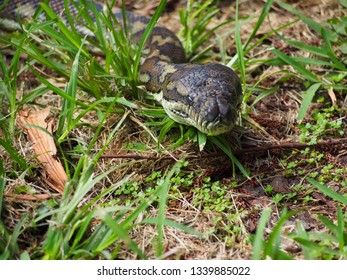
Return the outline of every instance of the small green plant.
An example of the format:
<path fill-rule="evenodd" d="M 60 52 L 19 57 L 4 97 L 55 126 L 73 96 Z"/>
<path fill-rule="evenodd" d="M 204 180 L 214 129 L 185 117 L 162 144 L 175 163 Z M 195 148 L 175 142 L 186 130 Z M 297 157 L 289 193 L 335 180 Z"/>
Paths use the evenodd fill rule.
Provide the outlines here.
<path fill-rule="evenodd" d="M 264 189 L 264 193 L 268 195 L 269 195 L 273 192 L 273 188 L 272 185 L 266 185 Z"/>
<path fill-rule="evenodd" d="M 294 192 L 295 193 L 283 194 L 278 193 L 276 194 L 272 197 L 272 201 L 277 205 L 281 204 L 281 203 L 290 201 L 294 198 L 295 198 L 297 194 Z"/>
<path fill-rule="evenodd" d="M 212 221 L 215 227 L 220 232 L 225 233 L 219 237 L 227 243 L 231 245 L 236 240 L 238 236 L 245 234 L 244 226 L 242 220 L 247 218 L 248 214 L 247 210 L 240 208 L 241 209 L 236 208 L 233 199 L 233 194 L 230 188 L 230 184 L 226 185 L 218 181 L 212 181 L 210 177 L 205 177 L 201 186 L 192 190 L 193 196 L 191 204 L 205 213 L 209 213 L 213 217 Z"/>
<path fill-rule="evenodd" d="M 222 212 L 233 207 L 231 199 L 227 196 L 228 192 L 228 186 L 224 185 L 218 181 L 212 183 L 210 177 L 206 177 L 203 181 L 204 181 L 201 187 L 193 190 L 194 195 L 192 203 L 195 207 L 201 208 L 207 211 L 214 210 L 218 212 Z"/>
<path fill-rule="evenodd" d="M 341 137 L 345 134 L 342 118 L 335 118 L 340 113 L 340 109 L 334 106 L 330 107 L 331 108 L 315 109 L 312 113 L 312 117 L 314 121 L 313 123 L 310 122 L 299 124 L 299 128 L 301 129 L 300 141 L 304 142 L 308 142 L 310 144 L 316 144 L 323 136 L 332 135 L 334 134 Z"/>

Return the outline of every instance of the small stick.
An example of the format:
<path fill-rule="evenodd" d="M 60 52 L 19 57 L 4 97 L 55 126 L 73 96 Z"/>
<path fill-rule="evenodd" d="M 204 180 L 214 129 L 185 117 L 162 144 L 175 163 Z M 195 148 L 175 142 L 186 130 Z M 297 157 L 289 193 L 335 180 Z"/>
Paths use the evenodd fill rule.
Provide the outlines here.
<path fill-rule="evenodd" d="M 347 138 L 341 138 L 339 139 L 331 139 L 314 144 L 301 143 L 297 142 L 286 142 L 274 145 L 267 145 L 259 147 L 254 147 L 237 150 L 234 151 L 234 155 L 238 156 L 247 155 L 257 154 L 263 152 L 281 149 L 304 149 L 308 147 L 316 148 L 320 148 L 326 146 L 335 146 L 340 145 L 347 144 Z M 103 155 L 102 158 L 124 159 L 147 160 L 174 160 L 174 158 L 168 156 L 157 157 L 155 156 L 145 156 L 130 154 L 123 155 Z M 210 158 L 224 156 L 224 153 L 215 153 L 211 154 L 192 156 L 188 156 L 184 159 L 189 159 Z M 179 155 L 174 157 L 180 159 Z"/>
<path fill-rule="evenodd" d="M 236 155 L 249 154 L 263 152 L 280 149 L 304 149 L 308 147 L 317 148 L 321 148 L 327 146 L 335 146 L 340 145 L 347 144 L 347 138 L 341 138 L 339 139 L 331 139 L 314 144 L 303 143 L 295 142 L 286 142 L 275 145 L 266 145 L 259 147 L 255 147 L 237 150 L 233 153 Z"/>
<path fill-rule="evenodd" d="M 10 193 L 6 193 L 5 192 L 4 197 L 13 198 L 17 199 L 15 200 L 30 201 L 45 200 L 56 197 L 59 197 L 63 194 L 38 194 L 34 195 L 22 194 L 24 195 Z"/>

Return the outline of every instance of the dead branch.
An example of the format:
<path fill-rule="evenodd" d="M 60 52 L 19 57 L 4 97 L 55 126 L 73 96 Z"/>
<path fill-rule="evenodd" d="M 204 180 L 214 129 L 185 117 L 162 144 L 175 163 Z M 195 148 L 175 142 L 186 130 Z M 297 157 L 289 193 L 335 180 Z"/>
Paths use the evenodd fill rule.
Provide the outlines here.
<path fill-rule="evenodd" d="M 347 138 L 342 138 L 338 139 L 331 139 L 314 144 L 303 143 L 295 142 L 286 142 L 278 144 L 272 145 L 268 145 L 246 148 L 233 151 L 235 156 L 241 156 L 245 155 L 250 156 L 254 156 L 266 152 L 270 152 L 276 150 L 280 150 L 297 149 L 301 150 L 309 147 L 316 149 L 326 147 L 336 146 L 340 145 L 347 144 Z M 148 156 L 129 154 L 125 154 L 121 155 L 103 155 L 102 158 L 121 159 L 147 160 L 152 160 L 156 161 L 161 160 L 169 160 L 173 162 L 174 158 L 169 156 Z M 220 152 L 218 153 L 195 155 L 184 157 L 186 159 L 190 159 L 213 158 L 223 156 L 226 154 Z M 180 159 L 181 157 L 175 154 L 175 158 Z"/>

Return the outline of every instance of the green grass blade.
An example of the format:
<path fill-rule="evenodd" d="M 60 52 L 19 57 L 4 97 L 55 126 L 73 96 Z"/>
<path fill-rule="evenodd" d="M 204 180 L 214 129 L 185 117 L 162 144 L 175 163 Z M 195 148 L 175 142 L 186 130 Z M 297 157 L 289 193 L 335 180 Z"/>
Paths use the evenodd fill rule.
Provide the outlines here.
<path fill-rule="evenodd" d="M 6 182 L 4 169 L 3 164 L 3 160 L 0 159 L 0 220 L 2 216 L 3 204 L 3 196 L 5 188 Z"/>
<path fill-rule="evenodd" d="M 264 98 L 273 94 L 277 92 L 279 88 L 279 86 L 275 86 L 269 89 L 262 89 L 260 90 L 260 94 L 256 96 L 254 100 L 251 105 L 247 109 L 246 114 L 249 114 L 251 110 L 258 102 Z M 249 95 L 248 93 L 249 97 L 253 91 L 257 90 L 256 86 L 258 85 L 256 84 L 255 83 L 254 88 L 251 89 Z M 261 81 L 260 79 L 259 81 Z"/>
<path fill-rule="evenodd" d="M 231 19 L 223 22 L 222 23 L 217 25 L 204 33 L 195 41 L 193 41 L 192 49 L 195 50 L 205 42 L 207 41 L 209 37 L 215 33 L 218 29 L 234 21 L 235 20 Z M 195 55 L 195 59 L 196 59 L 201 56 L 211 48 L 212 47 L 207 47 L 205 51 L 203 50 L 201 54 Z M 208 19 L 211 20 L 211 19 L 212 18 Z"/>
<path fill-rule="evenodd" d="M 199 131 L 197 131 L 197 137 L 198 141 L 199 151 L 202 151 L 204 148 L 207 142 L 207 136 L 206 134 Z"/>
<path fill-rule="evenodd" d="M 11 238 L 11 236 L 2 220 L 3 210 L 3 197 L 6 183 L 5 174 L 3 166 L 3 162 L 0 158 L 0 253 L 0 260 L 8 259 L 11 258 L 13 253 L 17 252 L 19 248 L 14 248 L 15 250 L 14 251 L 16 252 L 11 252 L 11 247 L 10 249 L 8 245 Z"/>
<path fill-rule="evenodd" d="M 245 168 L 242 165 L 234 155 L 232 152 L 231 147 L 223 136 L 212 136 L 207 138 L 217 146 L 231 159 L 232 163 L 236 165 L 241 172 L 245 177 L 249 178 L 249 175 Z M 233 169 L 233 173 L 235 173 L 234 171 Z"/>
<path fill-rule="evenodd" d="M 328 218 L 322 215 L 318 215 L 318 219 L 335 235 L 337 235 L 337 226 Z"/>
<path fill-rule="evenodd" d="M 27 169 L 27 163 L 25 159 L 7 142 L 0 138 L 0 145 L 4 147 L 4 148 L 10 155 L 12 160 L 14 160 L 20 167 L 23 170 Z"/>
<path fill-rule="evenodd" d="M 325 49 L 329 57 L 334 64 L 336 68 L 342 71 L 346 72 L 347 70 L 347 69 L 345 66 L 336 56 L 330 42 L 327 31 L 326 29 L 322 29 L 322 37 L 325 43 Z"/>
<path fill-rule="evenodd" d="M 316 58 L 312 58 L 296 56 L 291 56 L 292 59 L 301 64 L 307 65 L 326 66 L 333 68 L 335 67 L 333 63 L 330 62 L 325 60 L 321 60 Z M 266 61 L 265 62 L 266 65 L 280 66 L 285 64 L 282 60 L 278 58 L 273 58 L 275 59 L 270 59 Z"/>
<path fill-rule="evenodd" d="M 270 216 L 272 212 L 271 208 L 265 208 L 262 212 L 261 216 L 259 220 L 256 232 L 253 243 L 253 252 L 252 259 L 255 260 L 261 260 L 264 248 L 264 235 L 266 227 L 267 222 L 268 223 Z"/>
<path fill-rule="evenodd" d="M 62 230 L 54 229 L 52 226 L 47 232 L 47 233 L 43 247 L 45 253 L 42 259 L 47 260 L 54 260 L 59 259 L 61 258 L 61 254 L 64 254 L 64 252 L 59 252 L 62 251 L 59 247 L 63 246 L 63 232 Z"/>
<path fill-rule="evenodd" d="M 327 53 L 326 49 L 319 47 L 311 46 L 299 41 L 287 39 L 281 35 L 279 35 L 281 39 L 282 39 L 288 43 L 289 44 L 299 49 L 300 50 L 306 51 L 314 55 L 321 56 L 321 57 L 328 58 L 329 57 Z"/>
<path fill-rule="evenodd" d="M 31 70 L 38 80 L 42 83 L 48 88 L 54 92 L 59 95 L 63 98 L 68 100 L 69 102 L 73 102 L 78 104 L 79 106 L 83 108 L 87 108 L 87 105 L 84 103 L 73 98 L 62 90 L 51 83 L 46 79 L 41 76 L 34 68 L 30 67 Z"/>
<path fill-rule="evenodd" d="M 68 29 L 66 25 L 62 22 L 54 11 L 50 8 L 48 4 L 44 3 L 41 3 L 40 5 L 43 10 L 45 11 L 49 18 L 56 21 L 55 23 L 64 35 L 77 49 L 81 46 L 82 42 L 81 37 L 79 34 Z M 86 52 L 85 55 L 88 55 Z"/>
<path fill-rule="evenodd" d="M 9 120 L 9 126 L 8 130 L 12 135 L 14 132 L 16 116 L 16 107 L 17 107 L 16 103 L 17 81 L 17 77 L 18 65 L 20 57 L 20 51 L 17 50 L 13 58 L 11 65 L 9 69 L 7 69 L 3 56 L 0 53 L 0 69 L 3 74 L 3 80 L 1 74 L 0 79 L 0 106 L 3 107 L 3 97 L 6 97 L 9 104 L 8 113 L 10 117 Z"/>
<path fill-rule="evenodd" d="M 125 112 L 122 117 L 118 122 L 116 126 L 113 128 L 111 132 L 108 136 L 106 140 L 106 144 L 100 149 L 93 161 L 95 163 L 97 162 L 105 151 L 110 142 L 112 141 L 115 134 L 120 128 L 121 126 L 124 122 L 129 113 L 130 112 Z M 88 151 L 91 152 L 93 148 L 93 145 L 97 139 L 99 134 L 101 131 L 103 127 L 103 125 L 102 125 L 106 119 L 112 111 L 114 103 L 118 100 L 115 98 L 114 102 L 110 104 L 107 111 L 104 116 L 104 117 L 102 121 L 98 127 L 96 132 L 88 147 Z"/>
<path fill-rule="evenodd" d="M 71 250 L 69 251 L 73 251 L 77 249 L 81 242 L 86 232 L 90 226 L 90 224 L 94 216 L 94 212 L 92 211 L 93 212 L 88 212 L 90 213 L 84 216 L 85 217 L 80 218 L 78 225 L 78 229 L 76 231 L 76 235 L 71 246 Z"/>
<path fill-rule="evenodd" d="M 317 243 L 313 241 L 311 241 L 305 238 L 301 237 L 295 237 L 292 239 L 300 244 L 300 245 L 305 246 L 307 251 L 314 249 L 317 249 Z"/>
<path fill-rule="evenodd" d="M 345 240 L 347 240 L 347 233 L 344 232 L 345 228 L 345 218 L 342 212 L 342 210 L 340 206 L 338 207 L 337 218 L 337 236 L 339 244 L 339 248 L 341 252 L 344 252 L 345 244 Z"/>
<path fill-rule="evenodd" d="M 133 74 L 134 72 L 134 77 L 137 77 L 142 51 L 146 42 L 150 35 L 150 34 L 157 22 L 165 7 L 167 0 L 161 0 L 156 10 L 148 24 L 140 41 L 138 45 L 138 47 L 134 64 L 134 69 Z"/>
<path fill-rule="evenodd" d="M 311 178 L 307 178 L 307 181 L 313 185 L 318 189 L 324 194 L 337 201 L 347 206 L 347 199 L 343 196 L 339 194 L 331 189 L 322 184 Z"/>
<path fill-rule="evenodd" d="M 11 1 L 9 0 L 4 0 L 3 3 L 0 4 L 0 11 Z"/>
<path fill-rule="evenodd" d="M 251 35 L 248 38 L 244 46 L 244 50 L 246 50 L 249 44 L 253 39 L 257 33 L 260 27 L 263 23 L 265 19 L 268 15 L 274 0 L 267 0 L 263 7 L 262 11 L 258 19 L 258 20 L 253 28 Z"/>
<path fill-rule="evenodd" d="M 91 104 L 76 117 L 73 119 L 70 125 L 70 128 L 67 128 L 61 135 L 58 140 L 58 142 L 62 142 L 66 138 L 73 128 L 74 128 L 80 125 L 79 123 L 82 118 L 87 114 L 94 110 L 101 113 L 98 114 L 104 116 L 98 109 L 99 104 L 107 103 L 111 103 L 112 105 L 109 110 L 114 110 L 114 104 L 117 103 L 127 106 L 131 108 L 136 108 L 136 105 L 130 102 L 128 102 L 122 98 L 112 97 L 107 97 L 105 98 L 99 99 L 98 101 L 94 102 Z M 119 110 L 115 111 L 120 114 L 124 114 L 124 110 Z M 105 118 L 103 117 L 100 119 L 102 120 Z"/>
<path fill-rule="evenodd" d="M 291 57 L 276 49 L 272 50 L 272 52 L 279 58 L 289 65 L 290 65 L 302 75 L 304 76 L 302 77 L 310 81 L 316 82 L 316 83 L 321 81 L 312 73 L 299 63 L 293 59 Z"/>
<path fill-rule="evenodd" d="M 303 120 L 312 102 L 314 96 L 317 91 L 320 88 L 321 84 L 320 83 L 316 83 L 316 84 L 311 85 L 303 95 L 303 99 L 301 105 L 299 109 L 298 116 L 298 120 L 299 122 Z"/>
<path fill-rule="evenodd" d="M 305 240 L 309 241 L 309 235 L 305 230 L 304 226 L 302 225 L 301 221 L 297 221 L 296 223 L 297 227 L 297 237 L 302 238 L 300 239 L 304 241 L 301 243 L 304 256 L 304 259 L 308 260 L 312 260 L 314 255 L 312 253 L 309 247 L 304 244 L 306 242 Z M 295 240 L 295 236 L 293 239 Z M 312 243 L 308 244 L 311 245 L 311 244 Z"/>
<path fill-rule="evenodd" d="M 180 32 L 179 35 L 184 38 L 183 42 L 183 46 L 187 55 L 191 61 L 195 60 L 202 56 L 205 50 L 199 51 L 199 53 L 195 53 L 200 46 L 217 30 L 222 26 L 233 20 L 228 20 L 221 23 L 211 28 L 207 28 L 207 27 L 218 12 L 217 8 L 211 0 L 207 1 L 200 1 L 196 2 L 192 1 L 187 1 L 186 10 L 180 10 L 180 20 L 183 27 Z"/>
<path fill-rule="evenodd" d="M 280 247 L 281 243 L 281 233 L 283 224 L 292 216 L 293 216 L 294 212 L 287 212 L 285 208 L 280 216 L 279 220 L 277 221 L 276 225 L 272 230 L 266 243 L 264 247 L 264 257 L 269 256 L 273 259 L 293 259 L 289 255 L 283 252 Z"/>
<path fill-rule="evenodd" d="M 330 41 L 334 41 L 334 43 L 337 39 L 337 34 L 334 32 L 326 28 L 317 22 L 307 17 L 294 8 L 293 5 L 287 4 L 281 1 L 277 1 L 277 4 L 281 7 L 285 9 L 293 14 L 297 16 L 306 24 L 318 34 L 321 34 L 321 30 L 323 29 L 325 30 Z"/>
<path fill-rule="evenodd" d="M 140 258 L 144 259 L 148 259 L 144 252 L 140 249 L 138 247 L 135 242 L 131 239 L 126 228 L 114 221 L 114 220 L 109 214 L 105 214 L 103 218 L 103 220 L 117 235 L 121 239 L 122 239 L 126 246 L 127 246 L 134 252 L 138 254 Z"/>
<path fill-rule="evenodd" d="M 274 34 L 275 34 L 281 38 L 283 37 L 283 41 L 284 40 L 286 39 L 278 33 L 278 32 L 287 28 L 299 21 L 298 19 L 293 21 L 287 23 L 287 24 L 282 25 L 277 28 L 271 30 L 271 31 L 266 33 L 246 49 L 245 49 L 244 53 L 245 55 L 249 54 L 252 50 L 262 45 L 266 45 L 264 42 L 265 40 Z"/>
<path fill-rule="evenodd" d="M 164 139 L 167 134 L 171 129 L 177 125 L 176 122 L 169 118 L 168 117 L 165 121 L 165 123 L 162 127 L 158 136 L 158 148 L 160 148 L 160 144 Z M 162 124 L 163 123 L 159 124 L 162 125 Z"/>
<path fill-rule="evenodd" d="M 157 231 L 158 232 L 157 243 L 156 253 L 157 257 L 159 257 L 163 255 L 164 245 L 164 232 L 165 216 L 165 212 L 168 192 L 169 190 L 170 183 L 171 177 L 175 174 L 173 173 L 178 173 L 181 168 L 183 164 L 183 160 L 176 162 L 175 164 L 170 170 L 166 176 L 164 182 L 159 186 L 160 188 L 159 201 L 158 218 Z"/>
<path fill-rule="evenodd" d="M 195 235 L 196 236 L 200 238 L 204 238 L 206 236 L 200 232 L 190 227 L 180 223 L 178 223 L 174 221 L 166 219 L 164 219 L 163 224 L 165 226 L 176 228 L 189 234 Z M 145 219 L 139 224 L 149 224 L 158 225 L 158 218 L 147 218 L 149 219 Z"/>
<path fill-rule="evenodd" d="M 187 131 L 182 135 L 183 131 L 183 126 L 179 124 L 179 126 L 181 130 L 181 137 L 174 143 L 169 146 L 166 150 L 169 150 L 180 146 L 184 144 L 186 140 L 187 139 L 191 139 L 195 137 L 197 132 L 197 129 L 193 127 L 189 127 Z"/>
<path fill-rule="evenodd" d="M 8 249 L 9 249 L 12 255 L 17 254 L 20 250 L 18 244 L 18 239 L 23 230 L 24 227 L 25 229 L 25 223 L 26 225 L 28 218 L 29 220 L 29 213 L 25 213 L 20 219 L 11 233 L 8 245 Z"/>
<path fill-rule="evenodd" d="M 238 0 L 236 2 L 236 3 L 235 26 L 235 40 L 236 46 L 240 72 L 242 84 L 242 88 L 245 89 L 246 87 L 246 73 L 245 64 L 244 49 L 242 43 L 240 31 L 241 27 L 239 20 L 238 11 L 239 5 Z"/>
<path fill-rule="evenodd" d="M 84 40 L 77 53 L 72 65 L 71 73 L 71 77 L 67 85 L 66 90 L 66 94 L 70 96 L 72 101 L 72 102 L 66 99 L 64 99 L 63 106 L 60 116 L 57 132 L 58 135 L 61 135 L 63 130 L 64 126 L 66 126 L 66 130 L 70 130 L 72 129 L 72 125 L 74 113 L 75 106 L 76 102 L 75 102 L 77 94 L 77 85 L 79 70 L 79 60 L 82 49 L 84 42 Z M 59 139 L 60 141 L 63 139 Z"/>

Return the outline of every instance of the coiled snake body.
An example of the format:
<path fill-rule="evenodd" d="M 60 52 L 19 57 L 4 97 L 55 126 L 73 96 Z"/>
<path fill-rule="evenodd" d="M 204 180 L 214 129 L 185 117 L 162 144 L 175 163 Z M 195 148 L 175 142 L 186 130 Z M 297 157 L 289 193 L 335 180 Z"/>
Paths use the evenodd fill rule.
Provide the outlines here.
<path fill-rule="evenodd" d="M 161 96 L 160 101 L 168 116 L 177 122 L 192 126 L 209 135 L 217 135 L 229 131 L 234 125 L 238 117 L 242 96 L 240 80 L 233 70 L 223 65 L 211 63 L 205 64 L 197 64 L 187 63 L 182 45 L 178 38 L 167 28 L 156 26 L 147 41 L 143 53 L 139 74 L 139 80 L 145 85 L 147 90 Z M 0 12 L 2 21 L 1 25 L 4 26 L 4 18 L 17 18 L 18 14 L 24 17 L 32 16 L 41 1 L 10 0 Z M 148 18 L 127 13 L 128 20 L 135 43 L 139 42 L 144 30 L 149 22 Z M 56 13 L 64 18 L 64 0 L 53 0 L 49 2 L 50 6 Z M 69 7 L 71 15 L 77 15 L 78 11 L 70 2 Z M 98 10 L 102 10 L 103 5 L 95 3 Z M 121 13 L 116 13 L 116 17 L 121 21 Z"/>

